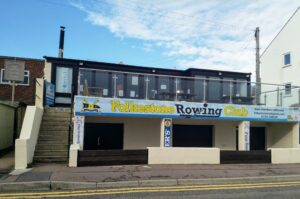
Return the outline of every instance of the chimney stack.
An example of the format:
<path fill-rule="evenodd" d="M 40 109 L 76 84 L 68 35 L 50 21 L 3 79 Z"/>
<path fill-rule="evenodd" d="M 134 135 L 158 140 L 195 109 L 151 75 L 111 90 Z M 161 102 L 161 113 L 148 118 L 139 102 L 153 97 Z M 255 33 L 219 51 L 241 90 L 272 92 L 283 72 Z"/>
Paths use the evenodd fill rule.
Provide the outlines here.
<path fill-rule="evenodd" d="M 65 28 L 64 26 L 60 26 L 60 33 L 59 48 L 59 52 L 58 56 L 59 58 L 63 58 L 64 43 Z"/>

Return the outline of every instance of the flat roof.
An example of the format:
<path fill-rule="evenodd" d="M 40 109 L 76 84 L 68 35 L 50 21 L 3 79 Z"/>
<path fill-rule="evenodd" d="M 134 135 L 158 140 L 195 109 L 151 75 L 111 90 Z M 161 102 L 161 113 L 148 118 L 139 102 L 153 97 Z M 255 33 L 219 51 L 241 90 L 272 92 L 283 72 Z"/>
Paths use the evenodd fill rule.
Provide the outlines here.
<path fill-rule="evenodd" d="M 156 70 L 168 72 L 188 72 L 210 72 L 219 73 L 219 72 L 223 73 L 232 74 L 247 75 L 251 75 L 251 73 L 239 72 L 230 71 L 218 70 L 207 69 L 193 68 L 189 68 L 185 70 L 171 69 L 155 67 L 143 66 L 131 65 L 120 63 L 112 63 L 96 61 L 86 60 L 75 59 L 67 58 L 61 58 L 45 56 L 43 57 L 48 61 L 53 62 L 67 62 L 82 66 L 78 64 L 81 63 L 84 65 L 108 65 L 117 67 L 124 66 L 129 69 L 134 69 L 149 70 Z"/>

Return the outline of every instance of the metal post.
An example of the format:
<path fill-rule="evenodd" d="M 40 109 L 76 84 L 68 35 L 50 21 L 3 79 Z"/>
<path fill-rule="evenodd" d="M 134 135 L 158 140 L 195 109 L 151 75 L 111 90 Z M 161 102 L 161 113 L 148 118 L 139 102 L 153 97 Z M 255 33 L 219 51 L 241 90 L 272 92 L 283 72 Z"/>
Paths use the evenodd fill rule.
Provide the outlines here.
<path fill-rule="evenodd" d="M 257 101 L 256 88 L 257 90 L 256 86 L 257 88 L 257 83 L 255 83 L 254 90 L 254 95 L 255 93 L 254 97 L 254 101 L 255 103 L 253 104 L 257 105 L 258 104 Z"/>
<path fill-rule="evenodd" d="M 148 99 L 148 87 L 149 81 L 150 81 L 148 77 L 147 76 L 145 81 L 146 83 L 146 89 L 145 93 L 146 91 L 145 98 L 147 101 Z"/>
<path fill-rule="evenodd" d="M 117 79 L 117 75 L 115 73 L 113 77 L 114 81 L 113 80 L 114 84 L 114 93 L 113 97 L 116 98 L 117 96 L 117 90 L 116 85 L 117 87 L 116 83 Z"/>
<path fill-rule="evenodd" d="M 264 105 L 266 106 L 267 105 L 266 101 L 267 99 L 267 95 L 265 93 L 264 98 Z"/>
<path fill-rule="evenodd" d="M 232 81 L 228 82 L 230 83 L 229 86 L 230 91 L 229 89 L 230 93 L 228 94 L 230 95 L 229 98 L 230 96 L 229 101 L 229 103 L 232 104 L 232 94 L 233 82 Z"/>
<path fill-rule="evenodd" d="M 11 103 L 14 104 L 14 100 L 15 96 L 14 98 L 15 94 L 15 81 L 12 81 L 13 85 L 12 83 L 12 98 Z"/>
<path fill-rule="evenodd" d="M 206 90 L 207 84 L 206 86 L 207 83 L 205 78 L 203 81 L 203 88 L 204 86 L 203 93 L 203 103 L 206 103 Z"/>
<path fill-rule="evenodd" d="M 280 92 L 280 106 L 282 106 L 282 96 L 283 96 L 282 92 Z"/>
<path fill-rule="evenodd" d="M 280 104 L 279 100 L 280 101 L 279 87 L 277 87 L 277 106 L 281 105 Z"/>
<path fill-rule="evenodd" d="M 178 95 L 177 97 L 178 84 L 178 80 L 176 77 L 175 82 L 175 101 L 177 101 Z"/>

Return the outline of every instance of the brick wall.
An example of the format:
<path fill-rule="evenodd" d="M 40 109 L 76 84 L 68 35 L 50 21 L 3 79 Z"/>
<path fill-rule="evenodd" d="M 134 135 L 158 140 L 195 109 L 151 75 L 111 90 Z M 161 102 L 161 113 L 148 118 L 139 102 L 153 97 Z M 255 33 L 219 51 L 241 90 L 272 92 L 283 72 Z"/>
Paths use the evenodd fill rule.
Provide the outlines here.
<path fill-rule="evenodd" d="M 29 86 L 21 85 L 17 85 L 15 89 L 15 101 L 23 102 L 29 105 L 34 105 L 35 97 L 35 79 L 38 78 L 43 78 L 44 60 L 35 59 L 21 58 L 15 58 L 17 59 L 15 60 L 25 61 L 25 70 L 29 70 L 30 71 L 29 82 Z M 12 87 L 11 85 L 1 84 L 0 82 L 0 100 L 11 100 Z M 12 60 L 16 59 L 13 57 L 8 57 L 0 56 L 0 70 L 4 68 L 4 60 L 8 59 Z"/>

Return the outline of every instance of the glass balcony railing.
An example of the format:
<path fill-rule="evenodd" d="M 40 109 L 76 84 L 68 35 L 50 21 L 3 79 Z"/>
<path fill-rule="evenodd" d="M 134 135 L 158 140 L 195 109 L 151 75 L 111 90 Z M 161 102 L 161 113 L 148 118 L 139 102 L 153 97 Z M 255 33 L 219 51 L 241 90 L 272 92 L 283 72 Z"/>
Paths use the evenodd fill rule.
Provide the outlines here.
<path fill-rule="evenodd" d="M 78 95 L 117 98 L 126 98 L 152 100 L 185 101 L 211 103 L 253 104 L 272 106 L 298 106 L 300 99 L 300 87 L 271 84 L 258 84 L 241 79 L 236 79 L 223 77 L 222 79 L 214 77 L 209 78 L 200 76 L 192 77 L 173 76 L 150 74 L 146 74 L 123 72 L 88 69 L 79 69 L 79 78 Z"/>

